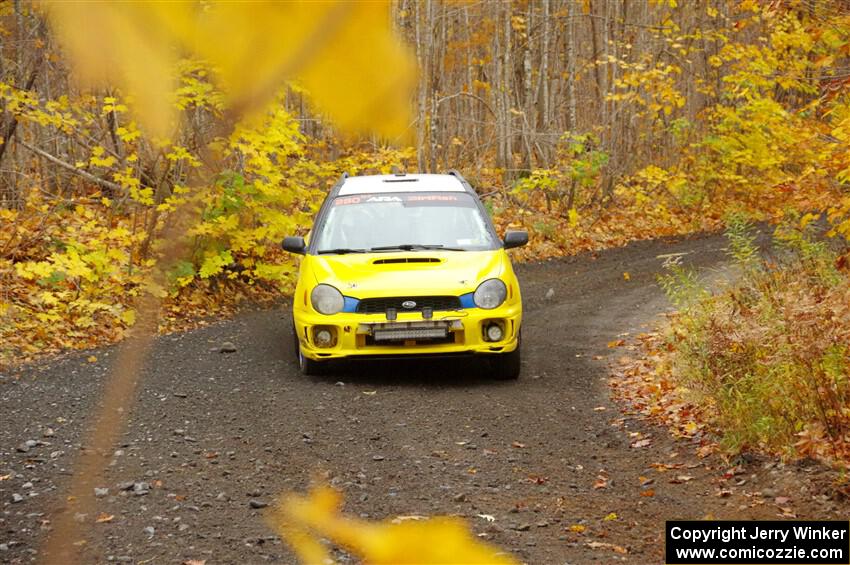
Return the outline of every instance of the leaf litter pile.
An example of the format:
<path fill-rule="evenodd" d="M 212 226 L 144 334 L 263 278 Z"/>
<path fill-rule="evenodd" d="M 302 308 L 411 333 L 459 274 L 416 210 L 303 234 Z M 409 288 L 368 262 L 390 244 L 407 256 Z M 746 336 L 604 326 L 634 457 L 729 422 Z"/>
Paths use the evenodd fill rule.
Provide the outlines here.
<path fill-rule="evenodd" d="M 609 381 L 613 398 L 622 404 L 627 415 L 638 415 L 658 424 L 666 426 L 675 437 L 691 440 L 701 458 L 717 451 L 718 446 L 716 429 L 712 427 L 708 409 L 698 405 L 689 397 L 688 390 L 676 382 L 672 370 L 672 356 L 674 349 L 658 331 L 640 333 L 629 343 L 623 340 L 609 343 L 609 347 L 625 349 L 628 353 L 621 355 L 616 359 Z M 638 441 L 632 447 L 641 447 Z"/>

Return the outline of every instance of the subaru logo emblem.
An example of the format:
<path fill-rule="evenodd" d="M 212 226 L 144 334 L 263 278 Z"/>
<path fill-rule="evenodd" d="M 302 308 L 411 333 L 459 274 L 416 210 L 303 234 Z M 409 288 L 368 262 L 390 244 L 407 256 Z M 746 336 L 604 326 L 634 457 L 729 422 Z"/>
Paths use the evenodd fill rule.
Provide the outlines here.
<path fill-rule="evenodd" d="M 417 303 L 414 301 L 410 300 L 406 300 L 401 304 L 404 309 L 412 309 L 416 307 Z"/>

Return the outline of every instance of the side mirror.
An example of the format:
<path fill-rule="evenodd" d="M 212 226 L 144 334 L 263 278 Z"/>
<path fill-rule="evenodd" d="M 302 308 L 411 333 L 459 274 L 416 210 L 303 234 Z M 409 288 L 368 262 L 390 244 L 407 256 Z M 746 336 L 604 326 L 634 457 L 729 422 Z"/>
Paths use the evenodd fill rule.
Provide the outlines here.
<path fill-rule="evenodd" d="M 286 236 L 281 245 L 284 250 L 293 253 L 302 255 L 306 253 L 306 245 L 305 241 L 303 237 L 293 236 Z"/>
<path fill-rule="evenodd" d="M 504 248 L 507 249 L 519 247 L 526 245 L 528 242 L 528 235 L 527 231 L 521 230 L 512 230 L 510 231 L 506 231 L 504 238 Z"/>

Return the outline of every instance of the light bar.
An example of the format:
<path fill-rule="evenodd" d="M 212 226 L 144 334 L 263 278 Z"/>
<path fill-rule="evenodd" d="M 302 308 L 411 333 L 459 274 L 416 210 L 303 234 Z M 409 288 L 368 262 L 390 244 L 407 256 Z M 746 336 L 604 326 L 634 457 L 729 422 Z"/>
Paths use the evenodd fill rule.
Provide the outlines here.
<path fill-rule="evenodd" d="M 415 329 L 411 328 L 380 330 L 375 330 L 373 336 L 376 341 L 394 341 L 424 339 L 438 339 L 447 337 L 447 328 L 425 328 Z"/>

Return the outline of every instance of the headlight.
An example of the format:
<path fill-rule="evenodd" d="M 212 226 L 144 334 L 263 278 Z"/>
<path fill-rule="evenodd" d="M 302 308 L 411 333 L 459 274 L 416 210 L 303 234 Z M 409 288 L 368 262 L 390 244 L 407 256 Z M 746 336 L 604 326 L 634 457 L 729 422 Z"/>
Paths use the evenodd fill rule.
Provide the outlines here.
<path fill-rule="evenodd" d="M 335 287 L 325 284 L 320 284 L 315 287 L 311 293 L 311 303 L 314 309 L 323 314 L 328 315 L 335 314 L 343 310 L 344 304 L 344 299 L 342 294 Z"/>
<path fill-rule="evenodd" d="M 480 284 L 473 295 L 473 299 L 476 306 L 483 309 L 492 309 L 496 308 L 502 304 L 506 298 L 507 292 L 505 284 L 500 279 L 489 279 Z"/>

